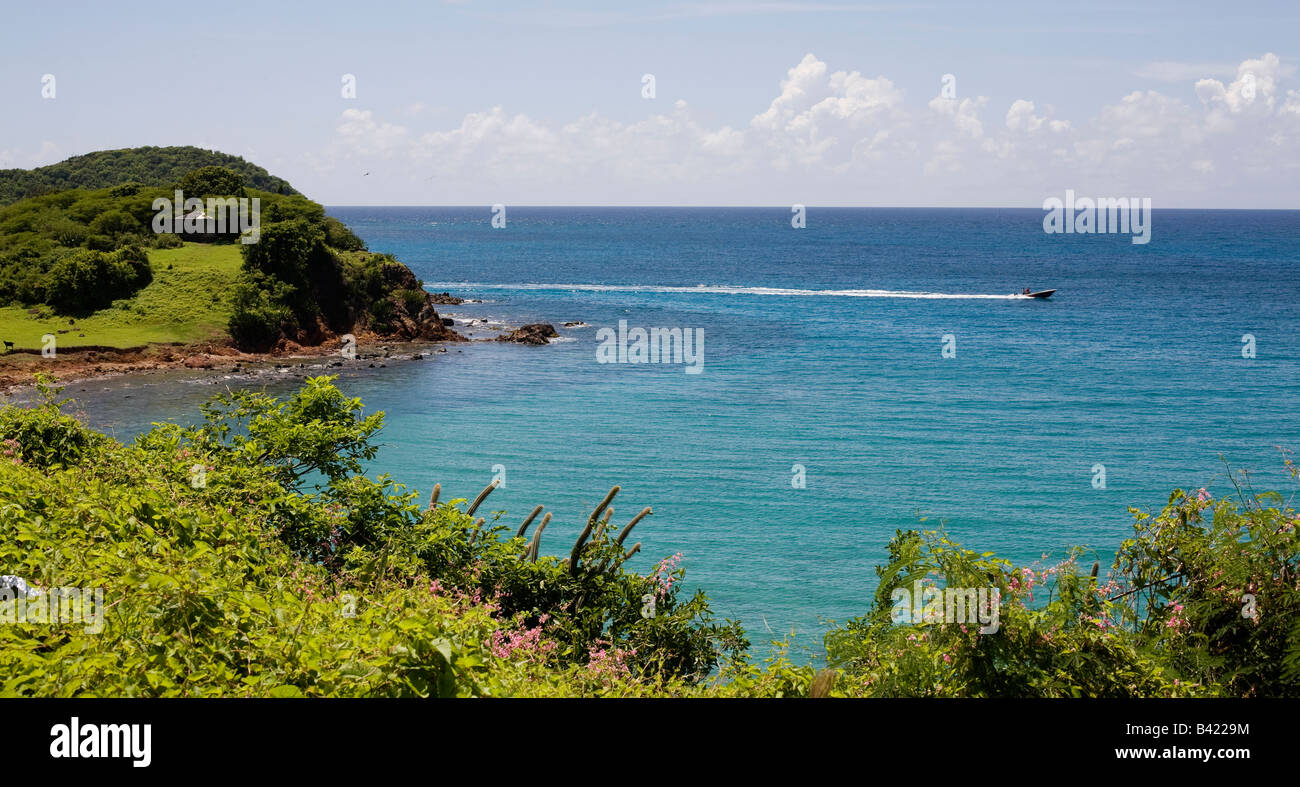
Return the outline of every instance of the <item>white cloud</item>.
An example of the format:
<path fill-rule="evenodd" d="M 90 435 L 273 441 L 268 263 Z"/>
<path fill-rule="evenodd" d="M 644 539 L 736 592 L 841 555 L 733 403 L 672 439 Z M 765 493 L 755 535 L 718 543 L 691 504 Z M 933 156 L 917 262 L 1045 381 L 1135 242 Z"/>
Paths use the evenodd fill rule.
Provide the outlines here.
<path fill-rule="evenodd" d="M 928 106 L 933 112 L 950 119 L 954 127 L 959 133 L 974 138 L 983 137 L 983 126 L 978 117 L 978 113 L 988 102 L 987 97 L 981 96 L 974 99 L 965 98 L 959 101 L 954 98 L 946 98 L 942 96 L 937 96 L 929 102 Z"/>
<path fill-rule="evenodd" d="M 342 114 L 342 118 L 336 129 L 340 140 L 354 152 L 362 155 L 391 153 L 403 142 L 407 134 L 407 129 L 402 126 L 374 120 L 371 110 L 347 109 Z"/>
<path fill-rule="evenodd" d="M 1059 133 L 1069 130 L 1070 126 L 1069 121 L 1052 120 L 1047 115 L 1041 116 L 1035 115 L 1035 104 L 1031 101 L 1021 99 L 1014 102 L 1008 110 L 1005 119 L 1005 126 L 1012 131 L 1021 131 L 1032 134 L 1044 131 Z"/>
<path fill-rule="evenodd" d="M 482 199 L 562 203 L 771 204 L 1040 204 L 1043 196 L 1072 188 L 1113 189 L 1115 194 L 1151 196 L 1166 205 L 1221 197 L 1223 193 L 1295 195 L 1296 148 L 1300 140 L 1300 90 L 1285 83 L 1294 73 L 1272 53 L 1240 63 L 1228 84 L 1210 75 L 1196 82 L 1196 99 L 1191 102 L 1153 90 L 1132 91 L 1084 119 L 1057 118 L 1053 107 L 1025 98 L 995 108 L 987 97 L 935 98 L 910 105 L 902 88 L 887 76 L 838 71 L 809 53 L 785 73 L 768 105 L 741 127 L 703 123 L 690 105 L 679 99 L 666 111 L 629 123 L 594 112 L 561 124 L 543 122 L 499 106 L 465 115 L 457 127 L 414 134 L 363 109 L 343 112 L 333 144 L 308 158 L 323 172 L 338 158 L 390 157 L 410 163 L 407 175 L 413 183 L 436 175 L 442 201 L 470 202 Z"/>
<path fill-rule="evenodd" d="M 857 161 L 878 159 L 893 146 L 893 132 L 907 126 L 911 120 L 903 105 L 903 92 L 885 77 L 869 78 L 857 72 L 837 71 L 827 76 L 827 65 L 808 53 L 780 84 L 781 91 L 766 110 L 751 119 L 750 126 L 763 149 L 770 152 L 772 164 L 779 169 L 825 165 L 841 170 Z"/>

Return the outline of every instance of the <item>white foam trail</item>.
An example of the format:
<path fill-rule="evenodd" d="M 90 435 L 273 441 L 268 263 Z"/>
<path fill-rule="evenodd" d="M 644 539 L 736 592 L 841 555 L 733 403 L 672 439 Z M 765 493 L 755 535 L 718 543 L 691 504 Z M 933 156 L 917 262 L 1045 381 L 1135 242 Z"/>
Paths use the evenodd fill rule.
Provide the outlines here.
<path fill-rule="evenodd" d="M 828 297 L 860 297 L 926 299 L 972 299 L 1001 300 L 1024 299 L 1029 297 L 1021 294 L 974 294 L 866 289 L 822 290 L 718 285 L 676 286 L 641 285 L 559 284 L 544 284 L 530 283 L 508 284 L 458 282 L 441 282 L 424 285 L 429 289 L 443 291 L 457 288 L 479 290 L 487 289 L 525 291 L 581 291 L 604 292 L 667 293 L 731 294 L 770 296 L 803 297 L 815 296 Z"/>

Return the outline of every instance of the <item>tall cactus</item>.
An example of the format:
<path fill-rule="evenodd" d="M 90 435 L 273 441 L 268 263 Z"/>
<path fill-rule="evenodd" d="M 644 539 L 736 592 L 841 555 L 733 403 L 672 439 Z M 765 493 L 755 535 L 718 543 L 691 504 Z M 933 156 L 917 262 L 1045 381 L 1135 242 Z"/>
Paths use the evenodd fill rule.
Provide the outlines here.
<path fill-rule="evenodd" d="M 576 576 L 580 565 L 580 554 L 604 509 L 609 505 L 620 490 L 619 486 L 615 485 L 591 514 L 586 525 L 575 543 L 570 555 L 569 566 L 571 575 Z"/>
<path fill-rule="evenodd" d="M 625 526 L 616 539 L 616 543 L 621 546 L 634 527 L 645 517 L 653 513 L 651 507 L 646 507 L 638 514 Z"/>
<path fill-rule="evenodd" d="M 644 518 L 653 513 L 651 507 L 646 507 L 639 513 L 624 527 L 615 540 L 615 544 L 621 547 L 627 537 L 635 526 Z M 606 558 L 597 569 L 597 573 L 603 573 L 608 569 L 610 562 L 610 558 Z"/>
<path fill-rule="evenodd" d="M 551 513 L 547 512 L 535 531 L 526 555 L 529 562 L 536 562 L 539 555 L 540 542 L 542 534 L 552 517 Z"/>
<path fill-rule="evenodd" d="M 625 553 L 612 567 L 613 569 L 617 569 L 635 554 L 640 551 L 642 545 L 641 542 L 637 542 L 634 546 Z"/>
<path fill-rule="evenodd" d="M 838 674 L 834 669 L 826 669 L 817 673 L 810 683 L 808 696 L 811 698 L 822 698 L 829 697 L 834 687 Z"/>
<path fill-rule="evenodd" d="M 465 513 L 472 516 L 481 503 L 489 496 L 491 492 L 495 490 L 499 484 L 499 480 L 495 479 L 489 483 L 475 499 Z"/>
<path fill-rule="evenodd" d="M 568 557 L 560 561 L 560 565 L 568 568 L 571 575 L 576 577 L 582 567 L 581 559 L 585 550 L 595 544 L 607 544 L 622 547 L 627 537 L 639 522 L 654 513 L 650 507 L 645 507 L 626 524 L 611 543 L 608 539 L 609 525 L 615 513 L 611 503 L 621 490 L 620 486 L 614 485 L 590 514 Z M 526 562 L 537 562 L 540 556 L 540 545 L 542 534 L 553 518 L 552 513 L 545 513 L 525 547 L 520 559 Z M 607 557 L 593 568 L 596 573 L 616 570 L 642 548 L 642 542 L 638 542 L 620 556 Z M 495 479 L 482 490 L 465 511 L 467 516 L 471 516 L 501 483 Z M 522 522 L 515 534 L 516 539 L 526 537 L 530 526 L 544 510 L 544 505 L 537 505 Z M 477 517 L 472 521 L 469 543 L 473 545 L 482 533 L 486 523 L 484 517 Z M 441 484 L 435 484 L 429 503 L 429 511 L 435 510 L 441 493 Z M 594 570 L 588 565 L 588 571 Z"/>
<path fill-rule="evenodd" d="M 528 527 L 533 521 L 543 510 L 544 506 L 538 504 L 532 512 L 523 522 L 517 532 L 515 537 L 521 537 L 525 536 Z"/>
<path fill-rule="evenodd" d="M 592 543 L 599 543 L 603 536 L 611 518 L 614 512 L 613 506 L 607 508 L 604 515 L 597 526 L 592 536 Z"/>

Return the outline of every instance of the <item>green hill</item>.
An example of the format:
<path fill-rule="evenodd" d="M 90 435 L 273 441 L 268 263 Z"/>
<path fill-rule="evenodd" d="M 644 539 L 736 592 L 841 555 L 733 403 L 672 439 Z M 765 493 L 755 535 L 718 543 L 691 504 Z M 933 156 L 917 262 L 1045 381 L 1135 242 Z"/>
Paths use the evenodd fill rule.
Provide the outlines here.
<path fill-rule="evenodd" d="M 126 183 L 135 183 L 147 186 L 170 186 L 191 171 L 208 166 L 220 166 L 239 173 L 249 188 L 280 194 L 298 194 L 286 181 L 272 175 L 265 169 L 234 155 L 188 146 L 162 147 L 147 146 L 135 148 L 101 151 L 72 157 L 59 163 L 30 170 L 16 169 L 0 170 L 0 205 L 10 204 L 24 198 L 70 189 L 100 189 Z"/>
<path fill-rule="evenodd" d="M 389 255 L 370 252 L 359 238 L 325 210 L 264 170 L 236 157 L 189 148 L 143 148 L 92 154 L 26 173 L 38 182 L 55 178 L 51 169 L 94 185 L 48 190 L 0 207 L 0 327 L 15 349 L 29 348 L 55 325 L 61 346 L 138 346 L 141 342 L 184 341 L 199 338 L 228 339 L 240 349 L 261 350 L 321 344 L 340 335 L 370 333 L 395 339 L 458 340 L 462 338 L 446 327 L 416 275 Z M 204 229 L 160 225 L 156 199 L 172 200 L 175 188 L 194 198 L 208 198 L 207 210 L 215 212 L 214 201 L 237 201 L 258 230 L 241 239 L 237 228 Z M 240 169 L 203 163 L 212 160 L 235 162 Z"/>

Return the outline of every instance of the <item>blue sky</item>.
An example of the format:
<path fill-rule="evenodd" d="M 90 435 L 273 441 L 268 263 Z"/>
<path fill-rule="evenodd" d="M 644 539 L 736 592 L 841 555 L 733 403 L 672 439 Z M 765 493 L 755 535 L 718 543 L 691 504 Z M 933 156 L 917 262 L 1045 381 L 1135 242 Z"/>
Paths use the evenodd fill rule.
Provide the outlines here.
<path fill-rule="evenodd" d="M 195 144 L 247 156 L 326 204 L 634 204 L 1036 205 L 1068 188 L 1099 195 L 1153 196 L 1157 207 L 1297 207 L 1297 149 L 1300 145 L 1300 3 L 1123 3 L 579 2 L 337 3 L 315 3 L 183 5 L 78 3 L 10 8 L 0 38 L 1 166 L 33 167 L 92 150 L 148 144 Z M 339 94 L 343 74 L 356 75 L 356 99 Z M 54 99 L 40 95 L 45 73 L 56 77 Z M 655 76 L 655 98 L 642 97 L 642 75 Z M 944 74 L 954 76 L 955 95 L 940 94 Z"/>

